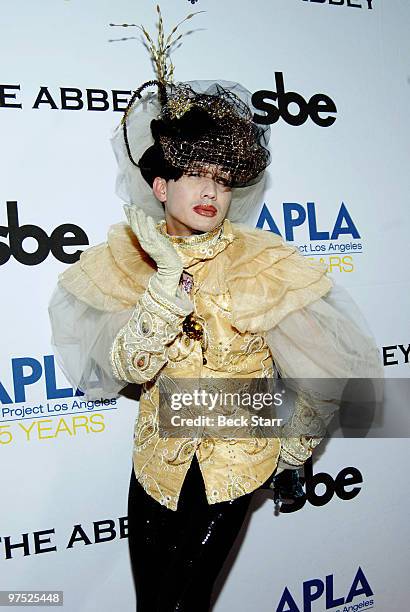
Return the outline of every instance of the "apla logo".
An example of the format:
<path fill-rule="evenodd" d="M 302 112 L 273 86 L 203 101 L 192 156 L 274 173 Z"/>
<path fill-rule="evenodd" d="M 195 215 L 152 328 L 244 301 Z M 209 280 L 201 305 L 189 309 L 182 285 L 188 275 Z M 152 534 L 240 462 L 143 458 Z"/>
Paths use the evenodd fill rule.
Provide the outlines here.
<path fill-rule="evenodd" d="M 19 439 L 26 442 L 69 437 L 85 434 L 102 432 L 106 428 L 102 411 L 118 410 L 116 397 L 107 397 L 101 385 L 90 379 L 85 388 L 93 392 L 93 399 L 86 397 L 80 389 L 75 390 L 70 387 L 58 386 L 53 355 L 44 355 L 42 361 L 29 357 L 12 359 L 13 384 L 7 386 L 0 382 L 0 447 L 7 447 Z M 46 399 L 38 393 L 45 384 Z M 26 402 L 27 395 L 32 397 Z"/>
<path fill-rule="evenodd" d="M 365 609 L 374 605 L 374 599 L 362 599 L 371 597 L 374 595 L 373 591 L 361 567 L 359 567 L 354 577 L 346 597 L 335 597 L 334 580 L 334 574 L 326 575 L 325 581 L 319 578 L 311 579 L 303 582 L 302 587 L 302 605 L 298 607 L 297 602 L 299 598 L 293 596 L 289 588 L 285 587 L 278 605 L 275 612 L 312 612 L 312 603 L 321 599 L 321 611 L 325 604 L 325 610 L 333 609 L 337 606 L 343 606 L 333 611 L 336 612 L 352 612 Z M 350 605 L 357 597 L 362 597 L 361 602 Z"/>
<path fill-rule="evenodd" d="M 285 240 L 290 241 L 295 241 L 295 228 L 307 225 L 309 233 L 309 238 L 312 242 L 321 240 L 325 241 L 336 240 L 341 236 L 349 236 L 355 239 L 360 239 L 361 237 L 357 228 L 345 204 L 342 202 L 331 231 L 319 231 L 317 222 L 315 204 L 314 202 L 307 202 L 306 207 L 299 203 L 295 202 L 283 202 L 283 222 L 285 233 Z M 262 229 L 266 223 L 271 231 L 277 234 L 282 235 L 271 213 L 265 203 L 264 203 L 256 225 L 258 228 Z"/>
<path fill-rule="evenodd" d="M 305 206 L 297 202 L 283 202 L 283 217 L 284 239 L 291 242 L 297 240 L 296 246 L 301 254 L 310 257 L 319 257 L 320 263 L 327 264 L 329 272 L 353 272 L 355 265 L 353 255 L 363 253 L 363 241 L 356 225 L 344 202 L 340 206 L 332 226 L 326 230 L 320 229 L 318 224 L 315 203 L 307 202 Z M 279 227 L 266 204 L 264 203 L 255 227 L 268 230 L 279 235 L 283 235 Z M 302 236 L 305 229 L 308 229 L 309 242 L 301 242 Z"/>
<path fill-rule="evenodd" d="M 45 392 L 48 400 L 67 398 L 84 395 L 80 389 L 75 390 L 71 387 L 59 387 L 57 380 L 54 355 L 44 355 L 42 361 L 32 357 L 24 357 L 12 358 L 11 363 L 12 385 L 8 386 L 0 381 L 0 404 L 7 405 L 25 402 L 27 398 L 27 391 L 32 388 L 40 384 L 45 386 Z M 101 370 L 96 363 L 93 371 L 89 373 L 93 378 L 86 382 L 87 388 L 101 388 L 101 383 L 103 378 Z"/>

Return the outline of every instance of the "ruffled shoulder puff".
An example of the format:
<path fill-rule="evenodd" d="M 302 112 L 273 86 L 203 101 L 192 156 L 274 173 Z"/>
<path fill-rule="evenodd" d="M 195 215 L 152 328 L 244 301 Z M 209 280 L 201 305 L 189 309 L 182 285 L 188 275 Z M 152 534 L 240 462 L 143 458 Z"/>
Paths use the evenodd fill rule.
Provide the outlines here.
<path fill-rule="evenodd" d="M 59 275 L 59 283 L 69 292 L 82 301 L 99 310 L 113 312 L 131 308 L 135 305 L 148 284 L 149 277 L 156 271 L 156 264 L 141 247 L 137 238 L 127 223 L 121 222 L 111 226 L 108 232 L 107 241 L 81 252 L 80 259 Z"/>
<path fill-rule="evenodd" d="M 296 247 L 286 244 L 280 236 L 271 232 L 236 225 L 236 239 L 227 252 L 230 262 L 226 272 L 226 283 L 231 295 L 233 316 L 232 323 L 240 332 L 264 332 L 274 327 L 288 314 L 302 308 L 324 296 L 333 287 L 333 282 L 326 274 L 327 266 L 318 262 L 310 262 L 301 255 Z"/>
<path fill-rule="evenodd" d="M 263 332 L 275 327 L 286 315 L 316 301 L 332 288 L 333 282 L 326 276 L 326 265 L 307 261 L 298 251 L 296 247 L 286 244 L 281 237 L 273 233 L 237 224 L 232 224 L 226 220 L 227 229 L 233 231 L 234 239 L 220 255 L 209 261 L 206 280 L 201 289 L 214 294 L 229 291 L 232 302 L 232 325 L 241 332 Z M 79 260 L 59 276 L 59 283 L 74 296 L 99 310 L 112 312 L 130 308 L 135 305 L 148 283 L 149 277 L 156 271 L 156 264 L 142 249 L 136 237 L 127 223 L 121 222 L 110 227 L 106 242 L 90 248 L 82 253 Z"/>

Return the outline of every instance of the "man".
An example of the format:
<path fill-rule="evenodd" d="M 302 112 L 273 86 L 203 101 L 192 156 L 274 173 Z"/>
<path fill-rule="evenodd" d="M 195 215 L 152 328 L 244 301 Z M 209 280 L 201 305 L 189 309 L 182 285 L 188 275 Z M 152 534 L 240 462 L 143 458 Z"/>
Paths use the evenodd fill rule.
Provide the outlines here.
<path fill-rule="evenodd" d="M 134 432 L 133 466 L 129 499 L 129 538 L 139 611 L 209 610 L 213 584 L 242 524 L 253 492 L 282 470 L 301 467 L 321 439 L 337 403 L 338 391 L 323 395 L 311 381 L 323 377 L 345 379 L 355 376 L 377 376 L 380 358 L 370 336 L 360 330 L 351 316 L 337 309 L 338 292 L 321 264 L 310 263 L 278 236 L 230 221 L 245 220 L 259 198 L 269 157 L 266 132 L 253 123 L 249 93 L 237 84 L 201 82 L 168 86 L 159 83 L 159 101 L 147 95 L 136 112 L 129 106 L 123 123 L 124 135 L 118 129 L 113 142 L 119 166 L 118 186 L 131 204 L 125 207 L 128 223 L 111 226 L 106 243 L 86 250 L 78 262 L 63 272 L 49 308 L 57 357 L 70 381 L 90 396 L 118 392 L 127 382 L 142 384 L 139 413 Z M 294 381 L 295 401 L 292 417 L 277 437 L 224 437 L 216 431 L 194 430 L 178 437 L 160 435 L 160 390 L 170 393 L 186 380 L 217 381 L 219 389 L 229 388 L 230 380 L 274 379 L 278 374 Z M 100 385 L 93 389 L 91 373 L 97 366 Z"/>

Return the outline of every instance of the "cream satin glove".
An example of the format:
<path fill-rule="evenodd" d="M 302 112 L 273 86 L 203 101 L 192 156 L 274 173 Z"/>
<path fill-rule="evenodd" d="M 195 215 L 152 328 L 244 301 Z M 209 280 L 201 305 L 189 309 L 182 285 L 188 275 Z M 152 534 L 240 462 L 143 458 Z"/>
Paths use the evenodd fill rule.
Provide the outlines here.
<path fill-rule="evenodd" d="M 182 261 L 171 243 L 157 231 L 154 220 L 142 211 L 125 205 L 124 209 L 129 223 L 145 252 L 156 262 L 158 269 L 150 278 L 146 289 L 139 299 L 128 322 L 118 332 L 111 347 L 110 356 L 113 375 L 118 380 L 140 384 L 153 380 L 158 373 L 168 362 L 168 351 L 177 336 L 181 333 L 184 320 L 193 310 L 193 305 L 184 290 L 178 287 L 183 267 Z"/>
<path fill-rule="evenodd" d="M 171 296 L 175 297 L 183 269 L 183 263 L 177 252 L 167 238 L 159 233 L 152 217 L 146 215 L 142 209 L 137 209 L 126 204 L 123 206 L 129 224 L 134 233 L 137 237 L 141 246 L 144 250 L 157 264 L 157 271 L 152 280 L 155 286 L 160 288 Z"/>

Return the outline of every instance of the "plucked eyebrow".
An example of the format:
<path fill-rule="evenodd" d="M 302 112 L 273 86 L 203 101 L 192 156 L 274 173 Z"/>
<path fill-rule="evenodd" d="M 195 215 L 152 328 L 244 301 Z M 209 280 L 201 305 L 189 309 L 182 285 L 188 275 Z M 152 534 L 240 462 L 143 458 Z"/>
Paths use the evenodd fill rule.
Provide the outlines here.
<path fill-rule="evenodd" d="M 217 172 L 215 176 L 218 178 L 220 178 L 229 181 L 231 180 L 231 177 L 229 173 L 221 172 Z"/>
<path fill-rule="evenodd" d="M 214 177 L 215 182 L 216 181 L 219 181 L 225 185 L 226 186 L 231 186 L 232 182 L 231 177 L 228 175 L 218 175 Z"/>
<path fill-rule="evenodd" d="M 207 170 L 199 165 L 198 167 L 193 167 L 185 172 L 187 175 L 197 173 L 204 176 L 208 176 L 215 180 L 220 180 L 225 181 L 229 185 L 231 181 L 231 177 L 229 173 L 222 171 L 214 170 L 216 171 Z"/>

